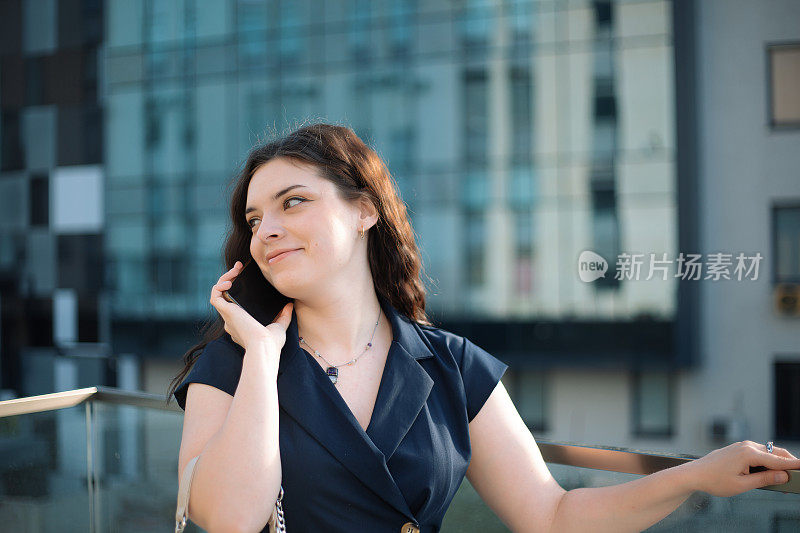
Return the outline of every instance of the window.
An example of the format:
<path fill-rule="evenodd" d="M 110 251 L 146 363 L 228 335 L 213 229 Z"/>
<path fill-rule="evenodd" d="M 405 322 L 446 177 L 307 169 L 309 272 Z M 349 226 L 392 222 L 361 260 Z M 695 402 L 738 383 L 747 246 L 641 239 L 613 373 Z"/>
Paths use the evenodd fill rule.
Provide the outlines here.
<path fill-rule="evenodd" d="M 668 371 L 635 371 L 633 377 L 634 388 L 633 423 L 633 430 L 636 437 L 668 437 L 672 435 L 673 421 L 673 414 L 674 382 L 673 375 Z"/>
<path fill-rule="evenodd" d="M 535 201 L 535 169 L 531 165 L 523 163 L 512 164 L 510 179 L 506 195 L 508 205 L 515 209 L 529 209 Z"/>
<path fill-rule="evenodd" d="M 403 177 L 412 167 L 414 152 L 414 130 L 408 126 L 404 126 L 396 129 L 390 133 L 389 146 L 389 159 L 392 173 L 396 178 Z M 399 97 L 397 101 L 403 101 Z"/>
<path fill-rule="evenodd" d="M 800 360 L 788 362 L 774 362 L 775 400 L 774 398 L 776 439 L 789 440 L 800 440 Z"/>
<path fill-rule="evenodd" d="M 63 166 L 101 163 L 103 155 L 102 111 L 96 104 L 90 103 L 59 106 L 57 117 L 57 151 L 58 165 Z"/>
<path fill-rule="evenodd" d="M 53 299 L 49 297 L 44 298 L 34 297 L 24 299 L 25 311 L 25 326 L 19 333 L 19 340 L 24 346 L 37 347 L 49 347 L 53 345 L 53 330 L 54 326 L 53 321 Z"/>
<path fill-rule="evenodd" d="M 606 37 L 610 34 L 612 23 L 612 6 L 610 0 L 593 0 L 593 6 L 595 14 L 595 21 L 598 37 L 602 36 Z"/>
<path fill-rule="evenodd" d="M 494 15 L 492 2 L 489 0 L 466 0 L 462 17 L 461 36 L 463 43 L 466 47 L 481 47 L 488 44 L 492 20 Z"/>
<path fill-rule="evenodd" d="M 351 0 L 351 6 L 349 36 L 350 47 L 354 60 L 359 62 L 368 61 L 370 52 L 370 27 L 372 14 L 370 0 Z"/>
<path fill-rule="evenodd" d="M 24 165 L 24 148 L 21 142 L 21 137 L 20 116 L 18 112 L 12 112 L 6 111 L 0 113 L 0 155 L 0 170 L 5 171 L 22 169 Z"/>
<path fill-rule="evenodd" d="M 58 278 L 58 287 L 75 289 L 80 293 L 97 293 L 102 287 L 102 283 L 105 278 L 104 267 L 103 236 L 95 234 L 69 234 L 58 236 L 57 246 L 58 250 L 58 262 L 57 266 Z"/>
<path fill-rule="evenodd" d="M 607 260 L 611 269 L 616 263 L 616 258 L 620 252 L 619 248 L 620 236 L 618 219 L 616 211 L 616 200 L 614 182 L 608 179 L 603 180 L 595 176 L 592 182 L 592 212 L 593 250 Z M 593 286 L 597 289 L 615 288 L 619 286 L 619 281 L 614 275 L 607 275 L 594 281 Z"/>
<path fill-rule="evenodd" d="M 145 146 L 151 149 L 160 143 L 161 134 L 160 119 L 160 114 L 157 101 L 152 97 L 148 97 L 145 102 L 144 117 L 145 115 Z"/>
<path fill-rule="evenodd" d="M 515 160 L 524 160 L 529 158 L 532 150 L 533 117 L 532 112 L 532 83 L 530 69 L 514 67 L 510 72 L 510 79 L 512 130 L 512 152 Z"/>
<path fill-rule="evenodd" d="M 281 58 L 281 68 L 290 68 L 299 63 L 302 59 L 304 42 L 304 34 L 308 29 L 303 27 L 304 21 L 300 6 L 296 2 L 283 0 L 280 4 L 279 26 L 280 34 L 278 45 Z"/>
<path fill-rule="evenodd" d="M 29 57 L 25 59 L 25 85 L 26 105 L 32 106 L 35 105 L 41 105 L 47 103 L 45 99 L 45 80 L 46 74 L 45 70 L 46 62 L 45 57 Z"/>
<path fill-rule="evenodd" d="M 462 188 L 462 205 L 471 210 L 478 210 L 485 209 L 489 201 L 489 187 L 488 176 L 485 171 L 472 170 L 466 174 Z"/>
<path fill-rule="evenodd" d="M 800 283 L 800 202 L 796 205 L 773 206 L 772 223 L 774 267 L 773 276 L 774 283 Z"/>
<path fill-rule="evenodd" d="M 237 21 L 238 29 L 240 68 L 262 68 L 266 67 L 268 55 L 267 34 L 267 22 L 269 18 L 266 4 L 262 2 L 253 0 L 239 0 L 237 8 Z"/>
<path fill-rule="evenodd" d="M 189 276 L 187 275 L 188 263 L 185 254 L 179 253 L 171 253 L 159 252 L 153 256 L 150 262 L 152 286 L 157 293 L 166 294 L 180 294 L 188 292 L 189 283 Z"/>
<path fill-rule="evenodd" d="M 788 127 L 795 128 L 800 127 L 800 42 L 768 45 L 767 50 L 768 57 L 769 109 L 769 122 L 773 128 Z"/>
<path fill-rule="evenodd" d="M 512 40 L 514 45 L 526 45 L 530 43 L 534 26 L 534 3 L 530 0 L 510 0 L 508 7 L 508 24 L 511 29 L 512 35 Z"/>
<path fill-rule="evenodd" d="M 532 285 L 532 256 L 533 227 L 532 212 L 529 210 L 513 211 L 514 223 L 514 237 L 515 241 L 514 252 L 514 290 L 517 295 L 527 295 L 531 293 Z"/>
<path fill-rule="evenodd" d="M 527 426 L 533 431 L 547 431 L 546 424 L 546 377 L 543 371 L 521 370 L 514 372 L 514 382 L 513 387 L 515 404 L 521 417 Z"/>
<path fill-rule="evenodd" d="M 410 47 L 414 21 L 415 5 L 415 0 L 392 0 L 389 8 L 391 12 L 389 34 L 391 53 L 396 57 L 402 57 L 408 54 Z"/>
<path fill-rule="evenodd" d="M 47 175 L 34 175 L 30 181 L 30 207 L 29 211 L 30 215 L 30 225 L 36 227 L 47 227 L 49 223 L 49 181 Z"/>
<path fill-rule="evenodd" d="M 476 287 L 483 284 L 485 276 L 485 263 L 484 259 L 486 243 L 485 240 L 485 233 L 486 218 L 485 213 L 476 211 L 468 211 L 466 215 L 466 241 L 463 249 L 466 255 L 467 285 L 471 287 Z"/>
<path fill-rule="evenodd" d="M 78 321 L 77 328 L 78 342 L 94 343 L 99 342 L 99 303 L 97 295 L 78 295 Z"/>
<path fill-rule="evenodd" d="M 482 164 L 486 163 L 488 148 L 488 113 L 487 76 L 484 70 L 466 72 L 464 79 L 464 107 L 463 114 L 465 127 L 464 134 L 464 145 L 465 155 L 464 159 L 468 162 L 473 162 Z"/>

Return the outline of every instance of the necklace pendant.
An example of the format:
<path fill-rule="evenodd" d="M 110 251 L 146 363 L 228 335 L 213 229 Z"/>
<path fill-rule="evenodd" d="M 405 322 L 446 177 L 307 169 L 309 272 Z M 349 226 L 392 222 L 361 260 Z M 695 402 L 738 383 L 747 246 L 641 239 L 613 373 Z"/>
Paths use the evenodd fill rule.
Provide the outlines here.
<path fill-rule="evenodd" d="M 336 384 L 338 380 L 338 369 L 334 367 L 329 367 L 325 370 L 328 376 L 333 384 Z"/>

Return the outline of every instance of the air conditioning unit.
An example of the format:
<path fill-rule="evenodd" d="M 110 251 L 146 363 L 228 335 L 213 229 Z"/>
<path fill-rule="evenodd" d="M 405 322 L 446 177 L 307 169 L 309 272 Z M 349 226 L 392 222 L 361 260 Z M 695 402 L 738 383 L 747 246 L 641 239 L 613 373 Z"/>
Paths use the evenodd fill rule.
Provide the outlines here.
<path fill-rule="evenodd" d="M 775 285 L 774 292 L 774 303 L 776 312 L 781 315 L 788 316 L 800 316 L 800 284 L 786 283 Z"/>

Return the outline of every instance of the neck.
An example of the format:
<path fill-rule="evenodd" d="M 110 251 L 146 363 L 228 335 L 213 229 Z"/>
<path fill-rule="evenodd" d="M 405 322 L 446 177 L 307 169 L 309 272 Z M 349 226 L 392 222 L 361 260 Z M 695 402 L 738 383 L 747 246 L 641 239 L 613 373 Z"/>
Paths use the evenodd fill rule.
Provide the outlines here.
<path fill-rule="evenodd" d="M 322 295 L 312 300 L 295 300 L 294 309 L 297 316 L 298 334 L 309 344 L 300 346 L 313 353 L 310 347 L 318 351 L 332 364 L 339 364 L 363 353 L 369 341 L 374 343 L 381 331 L 381 323 L 387 320 L 382 310 L 374 287 L 370 285 L 369 290 L 355 291 L 348 291 L 335 295 Z"/>

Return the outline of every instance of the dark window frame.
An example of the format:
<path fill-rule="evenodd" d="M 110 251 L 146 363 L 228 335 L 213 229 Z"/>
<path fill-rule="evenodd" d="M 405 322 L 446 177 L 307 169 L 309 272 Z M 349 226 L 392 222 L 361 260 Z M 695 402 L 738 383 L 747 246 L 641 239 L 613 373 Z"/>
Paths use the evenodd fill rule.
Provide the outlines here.
<path fill-rule="evenodd" d="M 778 49 L 787 48 L 800 48 L 800 40 L 795 41 L 787 41 L 769 42 L 765 44 L 766 84 L 767 123 L 772 131 L 792 131 L 800 129 L 800 120 L 795 121 L 781 122 L 776 121 L 774 114 L 773 88 L 772 84 L 773 80 L 772 53 Z"/>
<path fill-rule="evenodd" d="M 786 414 L 786 410 L 791 408 L 779 396 L 779 376 L 782 375 L 781 367 L 792 366 L 800 367 L 800 358 L 797 353 L 780 353 L 775 355 L 772 364 L 773 393 L 772 398 L 773 402 L 772 409 L 775 437 L 781 440 L 800 440 L 800 420 L 796 424 L 795 432 L 789 431 L 787 432 L 785 427 L 779 423 L 780 414 Z M 800 368 L 798 368 L 798 374 L 800 374 Z"/>
<path fill-rule="evenodd" d="M 674 369 L 666 368 L 634 368 L 629 374 L 629 380 L 632 392 L 630 399 L 631 403 L 631 437 L 638 438 L 671 439 L 677 435 L 676 427 L 677 425 L 677 401 L 676 396 L 678 384 L 678 377 Z M 647 429 L 643 429 L 641 425 L 641 416 L 640 377 L 643 372 L 665 372 L 668 377 L 668 428 L 664 431 L 655 431 Z"/>
<path fill-rule="evenodd" d="M 548 414 L 548 404 L 547 400 L 549 391 L 551 374 L 549 370 L 541 370 L 523 365 L 510 369 L 513 397 L 513 402 L 517 405 L 521 405 L 521 392 L 523 385 L 523 373 L 528 372 L 535 372 L 542 375 L 542 380 L 543 386 L 541 391 L 542 411 L 542 421 L 534 421 L 524 416 L 524 413 L 520 413 L 520 416 L 527 427 L 533 432 L 545 433 L 551 430 Z"/>
<path fill-rule="evenodd" d="M 773 286 L 785 283 L 800 283 L 800 274 L 796 278 L 784 279 L 778 279 L 778 266 L 779 262 L 777 258 L 778 250 L 777 217 L 778 211 L 782 209 L 800 209 L 800 198 L 789 200 L 773 201 L 770 207 L 770 234 L 771 249 L 770 253 L 771 263 L 771 281 Z"/>
<path fill-rule="evenodd" d="M 49 228 L 50 219 L 49 201 L 50 197 L 49 190 L 50 178 L 47 173 L 33 173 L 30 178 L 29 183 L 29 225 L 32 227 Z"/>

